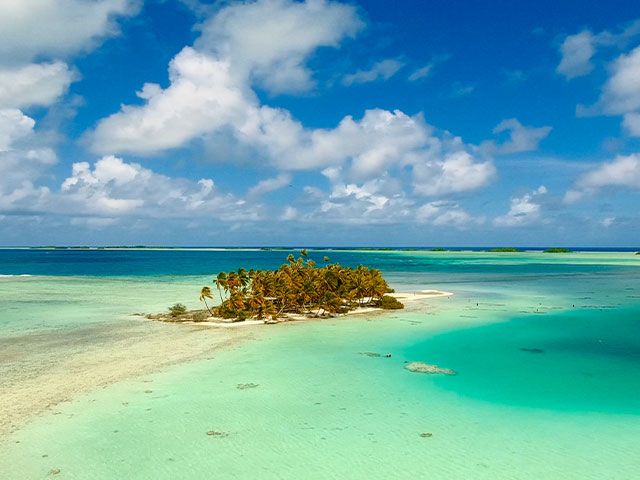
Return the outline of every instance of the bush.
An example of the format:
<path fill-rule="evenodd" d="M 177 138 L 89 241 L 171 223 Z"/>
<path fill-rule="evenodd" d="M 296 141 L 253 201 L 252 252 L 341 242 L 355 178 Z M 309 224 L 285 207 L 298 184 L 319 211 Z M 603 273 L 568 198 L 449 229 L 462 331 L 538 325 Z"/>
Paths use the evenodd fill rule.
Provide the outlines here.
<path fill-rule="evenodd" d="M 193 312 L 192 319 L 194 322 L 200 322 L 205 321 L 208 316 L 208 312 L 203 311 L 199 311 L 194 313 Z"/>
<path fill-rule="evenodd" d="M 400 301 L 394 297 L 388 295 L 384 295 L 381 299 L 376 306 L 383 309 L 390 310 L 399 309 L 403 309 L 404 305 Z"/>
<path fill-rule="evenodd" d="M 177 303 L 170 307 L 169 306 L 169 311 L 171 316 L 173 317 L 177 317 L 182 315 L 186 313 L 187 309 L 186 306 L 180 303 Z"/>

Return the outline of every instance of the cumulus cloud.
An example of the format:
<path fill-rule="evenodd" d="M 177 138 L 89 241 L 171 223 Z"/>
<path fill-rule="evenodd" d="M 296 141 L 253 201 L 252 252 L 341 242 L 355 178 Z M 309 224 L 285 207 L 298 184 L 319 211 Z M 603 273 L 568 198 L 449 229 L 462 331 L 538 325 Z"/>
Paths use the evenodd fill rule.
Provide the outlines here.
<path fill-rule="evenodd" d="M 600 115 L 619 116 L 623 117 L 622 125 L 631 136 L 640 136 L 640 127 L 638 119 L 640 115 L 640 45 L 629 52 L 617 57 L 609 66 L 609 76 L 602 89 L 600 97 L 594 105 L 590 106 L 578 105 L 576 112 L 578 116 Z"/>
<path fill-rule="evenodd" d="M 242 78 L 249 78 L 274 93 L 309 90 L 313 85 L 312 73 L 304 64 L 310 53 L 319 47 L 337 47 L 343 38 L 354 36 L 363 26 L 355 8 L 350 5 L 324 0 L 310 0 L 299 2 L 288 0 L 259 0 L 252 2 L 234 4 L 224 8 L 200 26 L 201 34 L 194 47 L 217 58 L 233 61 L 234 74 Z"/>
<path fill-rule="evenodd" d="M 101 121 L 89 136 L 93 150 L 103 154 L 121 153 L 154 154 L 185 146 L 196 139 L 205 143 L 221 135 L 252 151 L 254 161 L 267 162 L 283 173 L 273 178 L 262 180 L 246 193 L 251 198 L 284 187 L 291 181 L 291 171 L 321 170 L 332 185 L 328 193 L 311 187 L 305 190 L 305 210 L 293 206 L 281 218 L 301 220 L 333 218 L 345 223 L 393 223 L 410 218 L 415 212 L 416 196 L 446 196 L 481 188 L 495 178 L 495 165 L 483 152 L 447 132 L 438 131 L 426 122 L 421 114 L 410 116 L 399 110 L 369 109 L 360 117 L 347 115 L 333 128 L 306 128 L 287 110 L 262 104 L 253 89 L 255 83 L 265 86 L 263 72 L 280 70 L 301 78 L 311 78 L 304 63 L 311 52 L 319 46 L 336 46 L 340 40 L 354 33 L 361 25 L 353 7 L 326 1 L 259 0 L 225 7 L 201 25 L 202 35 L 193 47 L 186 47 L 169 63 L 169 86 L 163 88 L 156 84 L 145 84 L 138 94 L 144 103 L 126 107 Z M 438 224 L 453 224 L 464 216 L 456 209 L 442 216 Z M 77 176 L 90 167 L 83 165 Z M 273 35 L 284 30 L 287 35 Z M 264 42 L 270 46 L 263 53 Z M 405 178 L 411 182 L 403 187 Z"/>
<path fill-rule="evenodd" d="M 219 192 L 211 179 L 202 179 L 197 182 L 185 179 L 172 178 L 154 172 L 136 163 L 128 163 L 115 156 L 106 156 L 96 161 L 93 167 L 87 162 L 80 162 L 73 164 L 71 175 L 62 184 L 57 200 L 60 204 L 67 205 L 67 211 L 77 215 L 101 217 L 126 216 L 169 218 L 209 215 L 224 221 L 233 221 L 243 218 L 247 220 L 256 219 L 258 215 L 256 206 L 249 205 L 231 195 Z"/>
<path fill-rule="evenodd" d="M 30 62 L 40 56 L 55 58 L 65 57 L 94 47 L 100 39 L 118 32 L 114 21 L 117 16 L 130 15 L 136 12 L 140 2 L 136 0 L 10 0 L 0 2 L 0 30 L 2 38 L 0 45 L 0 62 L 7 64 L 22 64 Z"/>
<path fill-rule="evenodd" d="M 90 226 L 108 226 L 123 218 L 189 219 L 212 218 L 225 222 L 256 221 L 264 219 L 263 206 L 256 202 L 248 202 L 231 194 L 219 191 L 212 180 L 206 178 L 196 181 L 180 178 L 172 178 L 155 172 L 136 163 L 128 163 L 116 156 L 104 156 L 92 164 L 85 162 L 73 163 L 71 174 L 55 189 L 35 186 L 33 181 L 39 174 L 35 168 L 43 169 L 55 162 L 55 156 L 51 157 L 44 151 L 31 151 L 21 157 L 1 157 L 0 172 L 3 176 L 0 186 L 0 212 L 24 215 L 51 213 L 68 217 L 78 224 Z M 29 165 L 31 170 L 10 168 L 16 164 Z"/>
<path fill-rule="evenodd" d="M 462 150 L 447 154 L 442 159 L 428 160 L 415 164 L 413 168 L 414 178 L 414 189 L 416 193 L 428 196 L 436 196 L 473 190 L 477 189 L 486 185 L 495 177 L 496 170 L 494 164 L 490 161 L 478 162 L 467 152 Z"/>
<path fill-rule="evenodd" d="M 33 106 L 48 106 L 52 104 L 67 91 L 68 87 L 76 77 L 73 71 L 64 63 L 59 61 L 49 63 L 33 64 L 17 67 L 10 67 L 0 68 L 0 107 L 23 108 Z"/>
<path fill-rule="evenodd" d="M 47 211 L 52 208 L 52 194 L 48 187 L 35 185 L 58 160 L 54 152 L 34 131 L 35 121 L 19 110 L 37 106 L 49 107 L 66 93 L 70 85 L 76 78 L 75 72 L 61 59 L 93 47 L 104 37 L 116 33 L 115 17 L 133 14 L 140 2 L 132 0 L 9 0 L 0 2 L 0 130 L 0 211 L 14 213 L 30 213 Z M 48 62 L 32 63 L 36 60 L 53 59 Z"/>
<path fill-rule="evenodd" d="M 571 203 L 579 200 L 586 196 L 595 194 L 600 190 L 606 188 L 621 188 L 640 189 L 640 154 L 633 154 L 626 156 L 617 156 L 612 162 L 605 162 L 578 178 L 573 187 L 565 194 L 565 202 Z"/>
<path fill-rule="evenodd" d="M 539 198 L 547 194 L 547 188 L 541 185 L 539 188 L 520 197 L 515 197 L 511 198 L 509 211 L 505 215 L 497 217 L 493 220 L 493 225 L 501 227 L 515 227 L 519 226 L 530 225 L 541 221 L 541 206 Z"/>
<path fill-rule="evenodd" d="M 351 74 L 345 75 L 342 80 L 342 84 L 349 86 L 355 84 L 371 83 L 380 80 L 387 80 L 395 75 L 404 65 L 404 63 L 396 59 L 385 59 L 374 64 L 370 69 L 364 70 L 359 70 Z"/>
<path fill-rule="evenodd" d="M 392 168 L 410 166 L 416 178 L 416 192 L 432 195 L 463 191 L 484 186 L 492 179 L 495 169 L 490 161 L 478 162 L 468 153 L 463 157 L 442 158 L 440 154 L 466 150 L 461 140 L 438 135 L 419 115 L 411 117 L 400 111 L 369 110 L 358 120 L 348 115 L 333 129 L 307 129 L 283 109 L 260 105 L 254 93 L 245 86 L 234 83 L 229 62 L 221 61 L 188 47 L 175 57 L 170 66 L 170 86 L 164 89 L 154 84 L 146 84 L 138 95 L 147 102 L 141 106 L 126 106 L 119 112 L 101 121 L 92 135 L 93 148 L 100 153 L 125 152 L 148 154 L 182 146 L 196 138 L 202 137 L 216 131 L 228 131 L 239 143 L 254 147 L 257 159 L 263 156 L 278 168 L 286 170 L 308 170 L 349 163 L 350 174 L 357 179 L 366 179 Z"/>
<path fill-rule="evenodd" d="M 146 101 L 143 106 L 126 106 L 119 112 L 101 121 L 92 135 L 93 149 L 99 152 L 127 152 L 149 154 L 181 146 L 194 138 L 228 126 L 235 126 L 241 131 L 246 122 L 254 121 L 258 114 L 255 97 L 232 79 L 229 62 L 215 59 L 186 46 L 170 63 L 169 70 L 170 86 L 163 90 L 158 84 L 145 84 L 137 96 Z"/>
<path fill-rule="evenodd" d="M 619 55 L 608 64 L 608 77 L 603 87 L 598 101 L 590 106 L 579 104 L 576 109 L 576 115 L 581 116 L 603 115 L 616 116 L 622 116 L 622 126 L 630 136 L 640 136 L 640 47 L 636 43 L 635 48 Z M 610 51 L 624 51 L 640 33 L 640 20 L 636 20 L 626 27 L 615 32 L 604 31 L 594 34 L 587 30 L 575 35 L 568 36 L 563 44 L 563 48 L 568 45 L 575 49 L 574 55 L 564 55 L 558 69 L 559 73 L 563 73 L 567 78 L 571 78 L 589 73 L 593 67 L 591 59 L 595 54 L 597 48 L 609 47 Z"/>
<path fill-rule="evenodd" d="M 493 129 L 494 134 L 508 133 L 508 139 L 502 143 L 497 143 L 494 141 L 486 141 L 481 145 L 481 149 L 490 154 L 507 154 L 537 150 L 540 142 L 549 135 L 552 129 L 550 126 L 536 127 L 524 126 L 515 118 L 504 120 Z"/>
<path fill-rule="evenodd" d="M 640 109 L 640 47 L 637 47 L 627 54 L 620 55 L 613 63 L 611 67 L 611 74 L 604 86 L 600 102 L 601 107 L 606 114 L 614 115 L 625 114 Z"/>
<path fill-rule="evenodd" d="M 392 178 L 384 176 L 361 183 L 346 182 L 339 167 L 331 167 L 322 172 L 328 178 L 332 185 L 331 189 L 328 193 L 314 187 L 309 187 L 304 190 L 306 196 L 304 213 L 298 213 L 297 220 L 301 222 L 317 223 L 318 221 L 350 225 L 395 224 L 410 220 L 414 203 L 402 190 L 398 182 Z"/>
<path fill-rule="evenodd" d="M 20 139 L 31 134 L 35 123 L 33 119 L 27 116 L 17 109 L 0 109 L 0 152 L 11 150 L 14 144 Z"/>
<path fill-rule="evenodd" d="M 37 186 L 33 184 L 41 178 L 44 172 L 57 161 L 55 153 L 49 148 L 37 144 L 37 139 L 33 132 L 35 121 L 16 109 L 0 109 L 0 212 L 10 212 L 26 210 L 37 210 L 42 208 L 49 192 L 46 187 Z"/>

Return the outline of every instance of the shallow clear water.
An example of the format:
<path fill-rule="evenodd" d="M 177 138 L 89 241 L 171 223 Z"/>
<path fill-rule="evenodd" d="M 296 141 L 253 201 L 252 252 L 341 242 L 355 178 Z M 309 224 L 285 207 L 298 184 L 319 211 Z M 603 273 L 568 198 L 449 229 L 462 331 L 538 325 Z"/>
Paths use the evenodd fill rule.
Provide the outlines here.
<path fill-rule="evenodd" d="M 85 395 L 17 431 L 0 453 L 0 470 L 6 478 L 47 478 L 52 469 L 60 469 L 59 478 L 127 478 L 148 479 L 251 478 L 636 479 L 640 470 L 640 259 L 630 253 L 589 253 L 572 255 L 403 252 L 331 252 L 332 259 L 351 264 L 362 263 L 380 267 L 398 290 L 441 288 L 455 293 L 454 297 L 432 299 L 404 311 L 381 315 L 261 328 L 255 339 L 216 354 L 214 358 L 171 368 L 163 373 L 128 381 Z M 57 254 L 60 276 L 0 278 L 0 335 L 12 336 L 27 331 L 80 327 L 88 322 L 115 323 L 134 311 L 160 309 L 179 300 L 196 307 L 198 287 L 218 270 L 246 265 L 275 266 L 282 262 L 283 252 L 251 252 L 256 263 L 248 264 L 239 252 L 199 253 L 199 260 L 163 252 L 127 252 L 134 260 L 120 257 L 99 267 L 91 266 L 91 251 L 82 260 Z M 54 274 L 32 259 L 0 263 L 0 274 Z M 433 376 L 410 373 L 403 368 L 406 361 L 424 361 L 455 369 L 457 376 Z M 392 353 L 391 358 L 366 356 L 363 352 Z"/>

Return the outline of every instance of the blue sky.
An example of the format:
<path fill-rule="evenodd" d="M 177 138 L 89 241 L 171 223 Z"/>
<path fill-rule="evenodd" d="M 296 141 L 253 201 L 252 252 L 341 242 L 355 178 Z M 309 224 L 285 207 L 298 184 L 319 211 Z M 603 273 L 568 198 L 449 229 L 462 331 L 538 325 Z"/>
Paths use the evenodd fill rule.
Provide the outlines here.
<path fill-rule="evenodd" d="M 213 245 L 507 245 L 638 246 L 640 236 L 640 9 L 635 2 L 385 1 L 272 0 L 200 2 L 196 0 L 27 0 L 1 3 L 0 12 L 0 245 L 87 244 Z"/>

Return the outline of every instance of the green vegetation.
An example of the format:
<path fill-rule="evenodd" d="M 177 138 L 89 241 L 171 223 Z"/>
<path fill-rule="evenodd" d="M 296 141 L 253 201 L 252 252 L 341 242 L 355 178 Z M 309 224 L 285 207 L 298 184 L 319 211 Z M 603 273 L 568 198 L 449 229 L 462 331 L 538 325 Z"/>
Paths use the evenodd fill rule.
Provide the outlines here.
<path fill-rule="evenodd" d="M 220 298 L 220 305 L 210 309 L 205 300 L 212 297 L 210 287 L 202 287 L 200 298 L 214 316 L 241 321 L 252 318 L 259 319 L 275 319 L 285 314 L 293 314 L 323 316 L 349 312 L 357 307 L 372 306 L 391 309 L 403 308 L 402 304 L 394 298 L 387 295 L 391 290 L 379 271 L 361 265 L 355 268 L 349 268 L 336 264 L 328 264 L 328 257 L 324 258 L 325 266 L 317 267 L 315 262 L 307 258 L 308 252 L 303 249 L 297 259 L 291 253 L 287 258 L 287 262 L 276 270 L 247 270 L 242 268 L 236 271 L 219 273 L 213 281 Z"/>
<path fill-rule="evenodd" d="M 389 295 L 384 295 L 380 300 L 376 306 L 383 309 L 388 310 L 403 309 L 404 305 L 396 298 Z"/>
<path fill-rule="evenodd" d="M 549 248 L 544 250 L 543 249 L 543 253 L 569 253 L 573 252 L 569 249 L 567 248 Z"/>
<path fill-rule="evenodd" d="M 430 251 L 433 252 L 444 252 L 448 251 L 448 249 L 440 247 L 436 248 L 431 248 Z"/>
<path fill-rule="evenodd" d="M 522 250 L 518 248 L 512 247 L 501 247 L 497 248 L 493 248 L 486 251 L 496 253 L 513 253 L 522 252 Z"/>
<path fill-rule="evenodd" d="M 180 303 L 177 303 L 170 307 L 169 308 L 169 312 L 172 318 L 173 317 L 178 317 L 185 314 L 187 310 L 186 306 Z"/>

